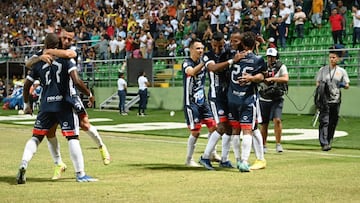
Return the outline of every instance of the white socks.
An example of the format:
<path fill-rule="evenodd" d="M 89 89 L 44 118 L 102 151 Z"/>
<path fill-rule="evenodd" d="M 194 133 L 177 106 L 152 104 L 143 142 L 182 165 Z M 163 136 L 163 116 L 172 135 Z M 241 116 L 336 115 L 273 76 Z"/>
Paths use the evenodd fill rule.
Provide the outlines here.
<path fill-rule="evenodd" d="M 36 153 L 38 145 L 39 145 L 40 141 L 35 137 L 31 137 L 27 142 L 24 149 L 22 160 L 21 166 L 25 168 L 26 170 L 29 161 L 30 161 L 35 153 Z"/>
<path fill-rule="evenodd" d="M 209 136 L 208 142 L 205 149 L 204 153 L 202 157 L 204 159 L 209 159 L 210 157 L 210 155 L 215 148 L 216 145 L 218 141 L 221 136 L 217 131 L 213 131 L 215 132 L 211 133 L 210 138 Z"/>
<path fill-rule="evenodd" d="M 254 143 L 252 143 L 255 155 L 258 160 L 264 160 L 264 155 L 263 142 L 261 133 L 259 129 L 257 129 L 253 131 L 253 139 L 252 137 L 253 142 Z"/>
<path fill-rule="evenodd" d="M 225 132 L 222 137 L 222 152 L 221 156 L 222 162 L 226 162 L 228 159 L 230 149 L 231 139 L 231 135 L 227 135 Z"/>
<path fill-rule="evenodd" d="M 237 162 L 241 160 L 240 157 L 240 135 L 233 135 L 233 149 L 236 161 Z"/>
<path fill-rule="evenodd" d="M 91 125 L 90 126 L 90 127 L 88 131 L 85 131 L 95 142 L 99 147 L 103 146 L 104 144 L 95 126 Z"/>
<path fill-rule="evenodd" d="M 197 139 L 196 137 L 192 136 L 192 134 L 190 134 L 188 139 L 187 150 L 187 161 L 190 161 L 193 157 L 194 152 L 195 150 Z"/>
<path fill-rule="evenodd" d="M 75 171 L 78 176 L 81 177 L 85 175 L 84 162 L 84 160 L 81 148 L 80 143 L 78 139 L 72 139 L 68 140 L 69 149 L 71 160 L 72 160 Z"/>
<path fill-rule="evenodd" d="M 62 161 L 60 150 L 60 145 L 58 141 L 56 135 L 55 137 L 49 138 L 47 138 L 48 142 L 47 142 L 48 144 L 48 148 L 53 159 L 55 164 L 58 165 L 58 164 L 63 162 Z"/>
<path fill-rule="evenodd" d="M 243 139 L 241 147 L 241 161 L 242 161 L 246 163 L 248 163 L 248 160 L 251 152 L 252 142 L 252 136 L 247 134 L 244 134 L 243 137 Z"/>

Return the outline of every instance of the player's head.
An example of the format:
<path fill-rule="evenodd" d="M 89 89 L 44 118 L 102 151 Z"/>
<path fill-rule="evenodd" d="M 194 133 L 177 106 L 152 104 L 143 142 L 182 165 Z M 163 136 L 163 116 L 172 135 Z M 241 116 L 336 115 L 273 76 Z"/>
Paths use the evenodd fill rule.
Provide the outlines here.
<path fill-rule="evenodd" d="M 242 34 L 240 30 L 241 29 L 235 29 L 232 33 L 230 39 L 230 41 L 231 49 L 236 50 L 242 51 L 243 49 L 242 44 L 241 46 Z"/>
<path fill-rule="evenodd" d="M 124 73 L 122 72 L 120 72 L 118 76 L 119 78 L 123 78 L 124 77 Z"/>
<path fill-rule="evenodd" d="M 62 30 L 61 35 L 61 48 L 66 49 L 70 48 L 70 47 L 72 44 L 74 40 L 75 34 L 75 32 L 73 28 L 69 26 L 67 26 Z"/>
<path fill-rule="evenodd" d="M 243 46 L 245 50 L 253 50 L 255 48 L 256 36 L 253 32 L 249 31 L 243 33 L 243 37 L 241 41 L 241 43 Z"/>
<path fill-rule="evenodd" d="M 59 44 L 59 40 L 58 36 L 54 33 L 48 33 L 45 38 L 44 43 L 45 49 L 53 49 L 58 48 Z"/>
<path fill-rule="evenodd" d="M 215 32 L 213 35 L 211 42 L 211 46 L 214 53 L 216 54 L 220 54 L 222 50 L 224 47 L 225 42 L 224 41 L 224 36 L 223 34 L 219 32 Z"/>
<path fill-rule="evenodd" d="M 201 40 L 197 38 L 193 39 L 192 38 L 192 42 L 191 40 L 189 47 L 190 47 L 190 55 L 191 59 L 195 61 L 199 60 L 203 53 L 204 49 L 204 45 L 203 45 Z"/>

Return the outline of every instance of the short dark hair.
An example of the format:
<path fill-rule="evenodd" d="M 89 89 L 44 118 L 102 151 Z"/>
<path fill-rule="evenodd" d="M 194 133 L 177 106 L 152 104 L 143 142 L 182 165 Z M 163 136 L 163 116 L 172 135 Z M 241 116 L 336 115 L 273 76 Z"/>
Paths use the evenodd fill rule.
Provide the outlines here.
<path fill-rule="evenodd" d="M 220 32 L 215 32 L 213 35 L 212 39 L 218 41 L 222 41 L 220 40 L 224 39 L 224 34 Z"/>
<path fill-rule="evenodd" d="M 65 26 L 64 29 L 66 32 L 75 32 L 74 28 L 70 26 Z"/>
<path fill-rule="evenodd" d="M 194 43 L 198 42 L 202 43 L 202 41 L 198 38 L 194 38 L 196 39 L 192 39 L 189 45 L 189 47 L 191 47 L 195 44 Z"/>
<path fill-rule="evenodd" d="M 249 31 L 245 32 L 244 31 L 242 41 L 243 45 L 250 48 L 254 48 L 255 46 L 256 36 L 253 32 Z"/>
<path fill-rule="evenodd" d="M 44 43 L 45 48 L 47 49 L 51 49 L 58 48 L 59 44 L 59 40 L 58 36 L 54 33 L 48 33 L 45 38 Z"/>
<path fill-rule="evenodd" d="M 329 47 L 329 54 L 334 54 L 338 56 L 338 57 L 342 57 L 342 51 L 338 50 L 337 49 L 335 46 L 336 45 Z"/>

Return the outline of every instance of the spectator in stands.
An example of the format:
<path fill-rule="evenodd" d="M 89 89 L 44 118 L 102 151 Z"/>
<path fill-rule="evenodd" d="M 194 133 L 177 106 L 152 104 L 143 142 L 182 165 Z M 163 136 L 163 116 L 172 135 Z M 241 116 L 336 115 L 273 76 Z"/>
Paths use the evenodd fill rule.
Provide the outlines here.
<path fill-rule="evenodd" d="M 266 26 L 266 30 L 267 28 L 269 38 L 273 38 L 274 40 L 274 42 L 273 43 L 277 44 L 278 34 L 277 32 L 278 28 L 279 25 L 277 21 L 277 17 L 276 15 L 272 15 L 267 25 Z"/>
<path fill-rule="evenodd" d="M 312 3 L 312 8 L 311 10 L 312 14 L 311 18 L 312 24 L 316 27 L 320 29 L 322 25 L 322 18 L 324 7 L 324 5 L 323 0 L 313 0 Z"/>
<path fill-rule="evenodd" d="M 94 47 L 97 47 L 99 50 L 99 58 L 100 60 L 104 60 L 105 62 L 106 63 L 107 63 L 108 57 L 109 47 L 109 43 L 107 39 L 106 38 L 105 34 L 102 34 L 100 40 L 100 42 Z"/>
<path fill-rule="evenodd" d="M 331 16 L 329 18 L 329 22 L 331 26 L 332 35 L 334 43 L 335 44 L 339 44 L 337 43 L 343 44 L 343 41 L 342 36 L 344 19 L 341 15 L 337 13 L 337 9 L 335 8 L 333 8 L 331 12 Z"/>
<path fill-rule="evenodd" d="M 341 52 L 331 47 L 329 55 L 329 64 L 321 68 L 317 74 L 316 79 L 316 87 L 327 87 L 327 92 L 326 90 L 322 92 L 322 95 L 326 94 L 326 100 L 319 110 L 320 111 L 319 122 L 320 120 L 319 131 L 319 140 L 323 151 L 327 151 L 331 150 L 331 146 L 337 124 L 338 124 L 339 112 L 341 100 L 341 88 L 348 89 L 350 81 L 346 70 L 337 65 L 338 61 L 341 56 Z"/>
<path fill-rule="evenodd" d="M 353 20 L 352 24 L 353 28 L 353 32 L 352 47 L 355 47 L 355 44 L 360 42 L 360 12 L 359 7 L 358 5 L 354 5 L 353 7 L 352 5 L 352 12 Z"/>
<path fill-rule="evenodd" d="M 306 14 L 302 11 L 302 7 L 300 6 L 296 6 L 296 11 L 293 17 L 293 20 L 295 24 L 295 29 L 298 38 L 304 38 L 304 23 L 306 20 Z"/>
<path fill-rule="evenodd" d="M 157 56 L 161 57 L 168 56 L 167 52 L 168 40 L 165 38 L 163 33 L 160 33 L 159 36 L 159 38 L 155 40 L 155 46 L 157 50 Z"/>
<path fill-rule="evenodd" d="M 110 52 L 110 56 L 111 60 L 115 60 L 111 62 L 113 63 L 111 64 L 115 64 L 119 62 L 114 61 L 116 60 L 120 57 L 118 57 L 119 51 L 119 43 L 115 36 L 113 35 L 114 36 L 110 36 L 109 46 Z"/>
<path fill-rule="evenodd" d="M 278 24 L 277 29 L 278 43 L 280 43 L 279 47 L 284 48 L 286 48 L 286 39 L 288 35 L 288 28 L 283 20 L 284 19 L 280 16 L 277 17 L 277 22 Z"/>
<path fill-rule="evenodd" d="M 152 59 L 153 55 L 154 45 L 154 40 L 151 34 L 150 33 L 149 31 L 147 34 L 146 50 L 146 58 L 148 59 Z"/>
<path fill-rule="evenodd" d="M 133 46 L 133 42 L 134 40 L 131 34 L 132 34 L 132 32 L 128 32 L 125 42 L 126 58 L 127 59 L 132 58 L 132 54 L 134 49 Z"/>
<path fill-rule="evenodd" d="M 121 35 L 118 35 L 118 47 L 119 51 L 118 58 L 121 59 L 125 59 L 126 53 L 126 48 L 125 50 L 126 44 L 126 43 L 124 39 Z"/>
<path fill-rule="evenodd" d="M 145 29 L 141 29 L 140 32 L 140 39 L 139 37 L 140 45 L 140 50 L 142 54 L 142 56 L 146 57 L 147 49 L 147 33 L 143 30 Z"/>
<path fill-rule="evenodd" d="M 343 24 L 342 37 L 345 38 L 346 36 L 346 30 L 347 22 L 346 18 L 347 8 L 343 3 L 343 1 L 339 0 L 337 6 L 338 13 L 343 17 Z"/>

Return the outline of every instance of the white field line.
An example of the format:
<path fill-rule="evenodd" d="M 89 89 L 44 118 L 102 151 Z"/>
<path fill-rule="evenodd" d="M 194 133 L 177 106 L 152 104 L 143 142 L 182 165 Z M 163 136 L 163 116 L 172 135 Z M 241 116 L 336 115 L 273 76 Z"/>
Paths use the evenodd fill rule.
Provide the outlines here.
<path fill-rule="evenodd" d="M 139 138 L 123 137 L 108 135 L 106 135 L 106 137 L 110 137 L 115 139 L 119 139 L 128 141 L 132 142 L 131 141 L 137 142 L 136 141 L 146 142 L 161 143 L 171 144 L 182 145 L 187 145 L 187 142 L 185 141 L 177 141 L 165 140 L 157 139 Z M 315 155 L 324 156 L 337 157 L 356 158 L 360 158 L 360 155 L 344 154 L 335 153 L 329 152 L 317 152 L 301 150 L 286 150 L 286 147 L 283 153 L 298 153 L 310 155 Z M 198 141 L 197 146 L 204 146 L 207 144 L 203 143 L 199 143 Z M 267 150 L 274 151 L 275 151 L 275 149 L 269 149 Z M 184 149 L 185 151 L 185 146 Z M 320 151 L 320 146 L 319 149 Z"/>

